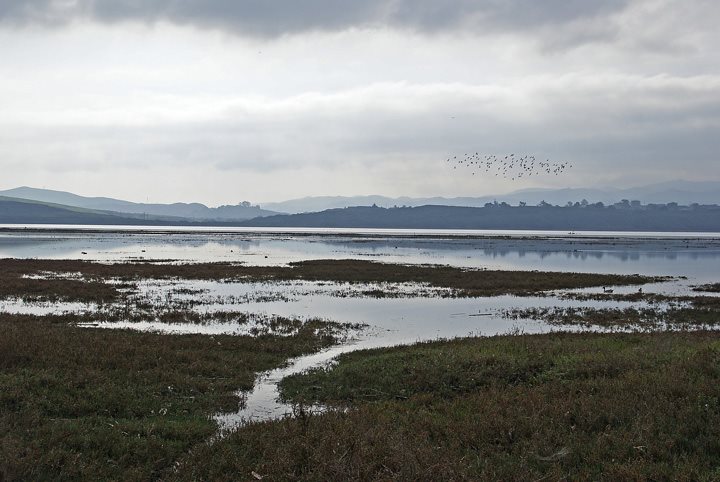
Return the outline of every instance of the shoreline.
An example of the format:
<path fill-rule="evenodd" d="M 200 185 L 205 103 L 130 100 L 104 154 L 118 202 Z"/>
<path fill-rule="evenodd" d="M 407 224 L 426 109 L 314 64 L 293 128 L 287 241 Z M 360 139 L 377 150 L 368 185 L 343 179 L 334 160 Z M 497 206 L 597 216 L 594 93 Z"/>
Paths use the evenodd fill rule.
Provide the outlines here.
<path fill-rule="evenodd" d="M 255 235 L 259 236 L 282 235 L 297 237 L 335 237 L 339 238 L 358 237 L 370 239 L 393 238 L 453 239 L 552 240 L 632 240 L 651 241 L 674 240 L 720 240 L 720 232 L 680 232 L 624 231 L 580 231 L 502 230 L 444 229 L 399 229 L 377 228 L 294 228 L 195 226 L 71 225 L 0 225 L 0 234 L 54 233 L 65 234 L 184 234 L 213 235 Z"/>

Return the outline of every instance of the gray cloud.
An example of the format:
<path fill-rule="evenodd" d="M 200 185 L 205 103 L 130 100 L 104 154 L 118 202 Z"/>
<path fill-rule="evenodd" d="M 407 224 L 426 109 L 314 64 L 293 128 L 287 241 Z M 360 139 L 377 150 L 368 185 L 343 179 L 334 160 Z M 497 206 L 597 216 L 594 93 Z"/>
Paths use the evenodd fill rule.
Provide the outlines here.
<path fill-rule="evenodd" d="M 9 24 L 39 24 L 62 25 L 77 20 L 88 20 L 110 23 L 128 21 L 152 23 L 161 21 L 204 28 L 217 28 L 240 35 L 256 37 L 270 37 L 314 31 L 336 31 L 350 28 L 381 27 L 400 28 L 430 33 L 461 29 L 476 34 L 504 31 L 531 31 L 549 26 L 563 25 L 616 13 L 623 10 L 631 0 L 588 1 L 584 0 L 376 0 L 98 0 L 0 0 L 0 21 Z"/>

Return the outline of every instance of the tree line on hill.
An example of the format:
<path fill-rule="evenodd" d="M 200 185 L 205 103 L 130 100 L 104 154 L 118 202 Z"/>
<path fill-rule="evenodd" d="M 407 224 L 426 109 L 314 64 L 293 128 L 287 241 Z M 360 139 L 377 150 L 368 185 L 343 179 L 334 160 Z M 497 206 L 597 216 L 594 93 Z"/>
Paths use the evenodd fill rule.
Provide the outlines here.
<path fill-rule="evenodd" d="M 483 207 L 428 206 L 383 208 L 376 206 L 332 209 L 319 212 L 272 216 L 250 220 L 239 224 L 244 226 L 267 227 L 388 228 L 409 229 L 478 229 L 571 230 L 654 231 L 720 231 L 720 205 L 696 205 L 682 206 L 675 203 L 644 205 L 636 201 L 624 200 L 618 203 L 606 206 L 601 203 L 580 202 L 559 206 L 543 202 L 533 207 L 523 203 L 515 206 L 502 202 L 488 203 Z"/>

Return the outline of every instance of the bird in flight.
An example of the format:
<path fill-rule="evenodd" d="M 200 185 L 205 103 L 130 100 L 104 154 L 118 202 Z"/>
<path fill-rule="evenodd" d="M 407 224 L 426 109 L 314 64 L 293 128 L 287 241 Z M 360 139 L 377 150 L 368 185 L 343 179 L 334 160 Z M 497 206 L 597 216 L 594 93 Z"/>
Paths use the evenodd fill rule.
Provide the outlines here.
<path fill-rule="evenodd" d="M 453 166 L 453 169 L 468 168 L 473 170 L 472 175 L 479 173 L 494 174 L 494 176 L 512 180 L 518 180 L 535 176 L 559 176 L 573 167 L 572 163 L 566 161 L 554 162 L 547 158 L 543 161 L 539 161 L 535 155 L 527 154 L 523 155 L 512 153 L 504 155 L 488 154 L 482 154 L 478 151 L 465 153 L 461 156 L 454 155 L 446 158 L 445 162 Z"/>

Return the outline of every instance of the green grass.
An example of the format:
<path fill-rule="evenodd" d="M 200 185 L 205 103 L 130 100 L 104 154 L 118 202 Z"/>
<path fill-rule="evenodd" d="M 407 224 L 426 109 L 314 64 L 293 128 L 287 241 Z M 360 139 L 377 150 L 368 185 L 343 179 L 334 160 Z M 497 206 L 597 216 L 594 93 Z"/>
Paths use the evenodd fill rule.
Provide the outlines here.
<path fill-rule="evenodd" d="M 720 476 L 720 334 L 713 332 L 649 334 L 559 334 L 461 339 L 344 354 L 335 367 L 288 378 L 282 384 L 284 396 L 303 403 L 318 402 L 350 408 L 317 416 L 299 409 L 300 418 L 246 426 L 218 444 L 200 446 L 183 463 L 178 478 L 209 480 L 233 475 L 248 479 L 253 471 L 272 480 L 718 480 Z"/>
<path fill-rule="evenodd" d="M 36 317 L 1 314 L 0 320 L 0 480 L 47 480 L 70 479 L 99 480 L 146 480 L 171 477 L 174 463 L 195 446 L 204 442 L 215 432 L 216 426 L 209 418 L 214 412 L 236 410 L 239 402 L 234 393 L 239 389 L 251 389 L 256 373 L 281 365 L 287 358 L 315 351 L 334 342 L 320 322 L 308 322 L 295 336 L 285 337 L 206 336 L 196 335 L 171 336 L 122 330 L 82 329 L 51 321 L 65 321 L 68 317 Z"/>

